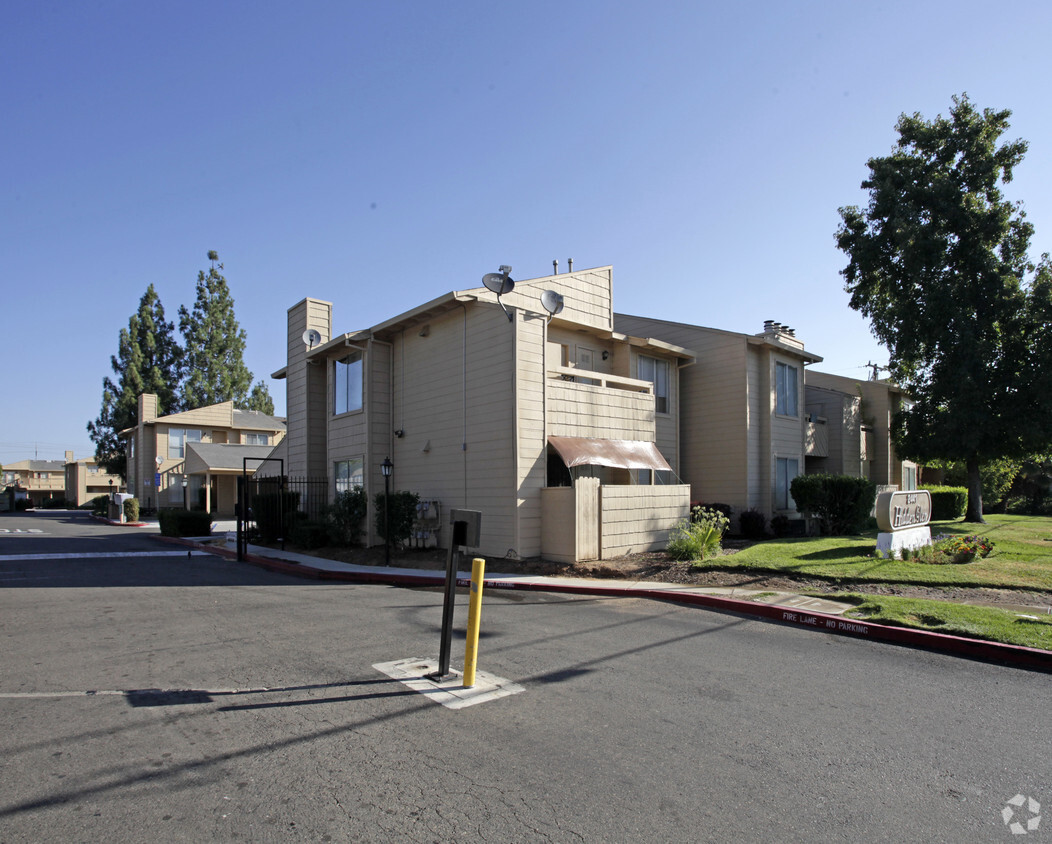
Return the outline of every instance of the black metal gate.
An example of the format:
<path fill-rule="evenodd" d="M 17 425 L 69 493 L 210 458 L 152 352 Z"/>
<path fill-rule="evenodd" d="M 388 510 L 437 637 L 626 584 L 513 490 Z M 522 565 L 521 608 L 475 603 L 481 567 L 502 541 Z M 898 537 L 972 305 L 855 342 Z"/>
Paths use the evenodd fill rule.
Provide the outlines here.
<path fill-rule="evenodd" d="M 237 536 L 238 559 L 243 561 L 249 542 L 261 542 L 267 544 L 279 544 L 283 550 L 291 530 L 304 521 L 320 522 L 325 520 L 329 505 L 329 478 L 287 477 L 283 474 L 272 476 L 249 475 L 247 469 L 238 477 Z M 282 463 L 279 458 L 267 458 Z"/>

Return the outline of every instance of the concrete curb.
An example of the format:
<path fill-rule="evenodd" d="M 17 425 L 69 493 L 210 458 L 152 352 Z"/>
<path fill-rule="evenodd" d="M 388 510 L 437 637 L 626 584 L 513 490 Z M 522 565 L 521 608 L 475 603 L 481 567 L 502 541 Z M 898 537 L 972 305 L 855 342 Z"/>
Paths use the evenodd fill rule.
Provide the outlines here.
<path fill-rule="evenodd" d="M 704 607 L 718 611 L 807 628 L 815 631 L 923 649 L 986 662 L 990 662 L 1052 674 L 1052 651 L 987 641 L 934 632 L 845 619 L 837 615 L 801 611 L 795 608 L 706 594 L 685 589 L 653 589 L 625 583 L 617 585 L 600 585 L 560 584 L 557 578 L 514 580 L 497 577 L 484 579 L 484 588 L 535 591 L 608 597 L 642 598 Z M 419 575 L 384 571 L 354 572 L 324 570 L 301 564 L 250 554 L 245 556 L 245 562 L 273 571 L 319 580 L 404 586 L 442 586 L 445 582 L 444 574 L 423 571 Z M 160 537 L 162 541 L 203 549 L 227 559 L 236 560 L 236 551 L 182 538 Z M 470 586 L 470 577 L 458 577 L 457 586 Z"/>

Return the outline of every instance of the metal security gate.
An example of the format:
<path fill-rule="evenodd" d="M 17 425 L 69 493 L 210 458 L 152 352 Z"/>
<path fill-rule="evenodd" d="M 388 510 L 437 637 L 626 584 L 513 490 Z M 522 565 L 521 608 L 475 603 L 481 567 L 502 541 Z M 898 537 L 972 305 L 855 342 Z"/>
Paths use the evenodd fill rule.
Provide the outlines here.
<path fill-rule="evenodd" d="M 249 542 L 280 543 L 282 550 L 294 526 L 305 521 L 321 522 L 325 520 L 329 506 L 329 478 L 286 477 L 283 473 L 275 476 L 250 476 L 246 469 L 238 478 L 237 535 L 238 559 L 243 561 Z M 280 458 L 265 458 L 283 464 Z"/>

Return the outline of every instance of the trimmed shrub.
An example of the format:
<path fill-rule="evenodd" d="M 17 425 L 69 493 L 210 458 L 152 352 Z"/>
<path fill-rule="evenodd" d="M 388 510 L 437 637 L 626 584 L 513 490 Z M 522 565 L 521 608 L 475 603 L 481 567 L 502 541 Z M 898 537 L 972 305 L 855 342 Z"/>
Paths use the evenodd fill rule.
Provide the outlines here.
<path fill-rule="evenodd" d="M 64 509 L 68 506 L 65 498 L 54 498 L 44 501 L 41 505 L 43 509 Z"/>
<path fill-rule="evenodd" d="M 140 506 L 139 502 L 136 498 L 126 499 L 123 503 L 123 510 L 125 521 L 133 523 L 138 522 L 139 518 Z"/>
<path fill-rule="evenodd" d="M 81 509 L 91 509 L 94 515 L 105 516 L 107 512 L 109 496 L 105 494 L 94 497 L 88 504 L 81 506 Z"/>
<path fill-rule="evenodd" d="M 934 486 L 925 488 L 931 494 L 932 504 L 931 521 L 943 521 L 956 520 L 963 517 L 967 506 L 968 492 L 965 487 Z"/>
<path fill-rule="evenodd" d="M 810 475 L 800 475 L 793 479 L 790 492 L 800 512 L 817 520 L 823 533 L 827 535 L 853 535 L 862 532 L 866 527 L 876 496 L 876 486 L 870 479 L 845 475 L 814 474 Z"/>
<path fill-rule="evenodd" d="M 350 490 L 339 492 L 334 502 L 328 509 L 327 517 L 332 540 L 337 543 L 347 545 L 357 545 L 361 543 L 364 520 L 367 514 L 368 504 L 367 495 L 362 487 L 356 486 Z"/>
<path fill-rule="evenodd" d="M 315 549 L 327 546 L 330 539 L 328 526 L 323 523 L 306 520 L 297 523 L 290 529 L 289 541 L 295 546 L 306 549 Z"/>
<path fill-rule="evenodd" d="M 791 531 L 791 523 L 789 518 L 785 515 L 780 514 L 771 518 L 770 525 L 772 531 L 776 537 L 780 538 L 788 536 Z"/>
<path fill-rule="evenodd" d="M 211 515 L 206 512 L 196 510 L 192 511 L 183 509 L 166 508 L 159 511 L 158 516 L 162 536 L 181 537 L 190 537 L 207 536 L 211 534 Z"/>
<path fill-rule="evenodd" d="M 390 540 L 394 543 L 405 543 L 410 539 L 414 522 L 416 518 L 419 495 L 408 491 L 398 491 L 390 494 L 388 501 L 388 509 L 386 518 L 389 522 L 390 528 Z M 385 528 L 385 493 L 377 493 L 374 498 L 374 504 L 376 509 L 375 518 L 375 526 L 378 534 L 383 538 L 387 539 Z"/>
<path fill-rule="evenodd" d="M 762 539 L 766 534 L 766 516 L 761 512 L 755 509 L 749 509 L 741 513 L 739 517 L 740 528 L 742 535 L 749 539 Z"/>
<path fill-rule="evenodd" d="M 255 522 L 256 527 L 263 542 L 273 542 L 281 538 L 289 538 L 292 527 L 303 517 L 298 510 L 300 492 L 291 490 L 280 492 L 259 493 L 251 498 L 251 517 Z"/>

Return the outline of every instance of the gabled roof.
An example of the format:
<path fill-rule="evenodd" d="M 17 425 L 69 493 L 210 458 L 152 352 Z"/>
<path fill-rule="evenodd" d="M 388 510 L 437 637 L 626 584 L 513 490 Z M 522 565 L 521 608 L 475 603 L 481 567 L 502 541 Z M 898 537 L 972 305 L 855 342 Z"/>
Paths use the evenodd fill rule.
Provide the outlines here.
<path fill-rule="evenodd" d="M 244 459 L 248 458 L 247 467 L 251 474 L 260 464 L 262 458 L 268 457 L 275 447 L 271 445 L 258 446 L 252 445 L 201 443 L 188 443 L 185 463 L 187 473 L 194 474 L 209 472 L 227 474 L 244 471 L 246 464 Z"/>
<path fill-rule="evenodd" d="M 242 410 L 235 408 L 232 415 L 233 427 L 239 429 L 274 431 L 286 431 L 286 423 L 284 419 L 267 415 L 260 411 L 250 410 Z"/>

